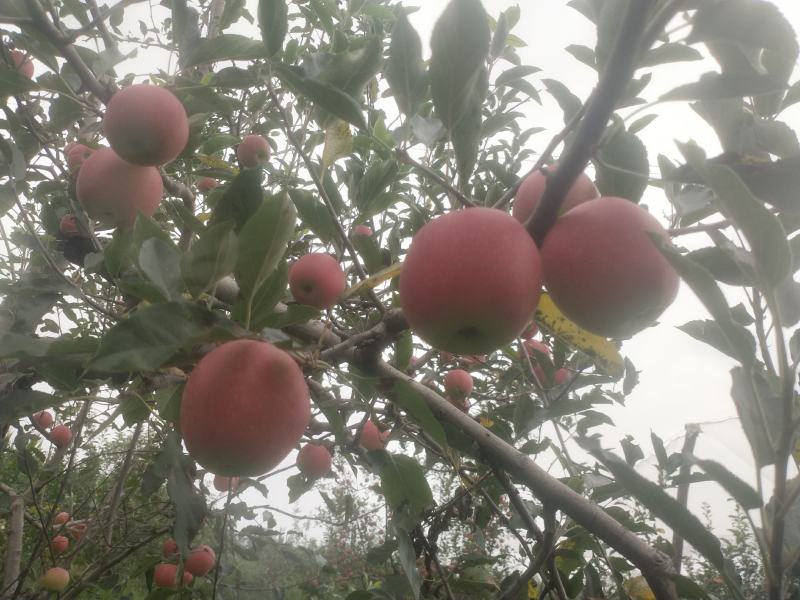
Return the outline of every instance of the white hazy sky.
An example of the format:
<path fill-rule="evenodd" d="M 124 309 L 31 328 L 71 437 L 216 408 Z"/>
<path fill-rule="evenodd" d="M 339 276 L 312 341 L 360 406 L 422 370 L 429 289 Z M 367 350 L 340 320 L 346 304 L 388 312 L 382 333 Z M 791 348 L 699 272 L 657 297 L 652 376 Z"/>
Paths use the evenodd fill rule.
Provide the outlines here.
<path fill-rule="evenodd" d="M 749 481 L 753 481 L 753 468 L 748 445 L 735 418 L 736 414 L 730 395 L 729 369 L 734 366 L 733 361 L 677 330 L 676 326 L 693 319 L 707 318 L 707 313 L 689 290 L 683 286 L 677 300 L 664 315 L 659 326 L 646 330 L 624 345 L 623 350 L 641 372 L 641 381 L 624 406 L 607 409 L 619 428 L 605 430 L 607 445 L 612 446 L 627 433 L 635 437 L 647 455 L 651 454 L 650 431 L 654 431 L 668 443 L 668 451 L 679 451 L 684 427 L 688 423 L 704 423 L 696 454 L 718 460 Z M 513 33 L 527 42 L 528 47 L 517 49 L 523 63 L 541 68 L 539 76 L 559 79 L 581 98 L 586 97 L 596 82 L 596 73 L 575 59 L 563 49 L 570 44 L 594 45 L 594 26 L 567 6 L 565 0 L 484 0 L 485 9 L 495 18 L 505 9 L 515 4 L 521 6 L 521 18 Z M 655 157 L 661 152 L 677 161 L 681 158 L 673 141 L 695 139 L 711 156 L 719 152 L 719 145 L 712 131 L 685 103 L 654 106 L 651 111 L 659 117 L 640 134 L 648 148 L 652 174 L 658 175 Z M 716 69 L 715 63 L 704 62 L 659 66 L 644 95 L 651 99 L 680 84 L 696 80 L 702 72 Z M 561 111 L 544 92 L 544 107 L 531 102 L 527 108 L 532 123 L 549 129 L 533 137 L 530 144 L 533 149 L 543 148 L 562 123 Z M 421 8 L 411 16 L 411 21 L 427 46 L 433 24 L 446 5 L 446 0 L 416 0 L 403 3 Z M 691 504 L 697 510 L 700 498 L 710 501 L 725 514 L 724 496 L 716 491 L 712 484 L 693 487 Z M 152 70 L 152 61 L 162 59 L 155 53 L 141 53 L 136 60 L 118 70 L 121 75 L 128 71 L 143 74 Z M 786 17 L 800 30 L 800 3 L 795 0 L 773 0 Z M 668 208 L 661 192 L 651 187 L 644 199 L 655 214 L 665 214 Z M 278 506 L 287 506 L 282 485 L 272 485 L 269 502 Z M 782 115 L 794 129 L 800 129 L 800 105 Z M 306 512 L 319 501 L 312 491 L 293 511 Z M 241 21 L 228 31 L 258 35 L 246 22 Z M 146 6 L 134 6 L 125 13 L 133 18 L 137 13 L 149 20 Z M 682 245 L 704 243 L 703 239 L 681 238 Z M 256 14 L 257 0 L 248 0 L 247 5 L 252 15 Z M 499 63 L 493 76 L 512 65 Z M 136 19 L 130 19 L 131 27 L 136 29 Z M 293 455 L 284 464 L 293 464 Z M 735 291 L 729 290 L 732 301 Z"/>

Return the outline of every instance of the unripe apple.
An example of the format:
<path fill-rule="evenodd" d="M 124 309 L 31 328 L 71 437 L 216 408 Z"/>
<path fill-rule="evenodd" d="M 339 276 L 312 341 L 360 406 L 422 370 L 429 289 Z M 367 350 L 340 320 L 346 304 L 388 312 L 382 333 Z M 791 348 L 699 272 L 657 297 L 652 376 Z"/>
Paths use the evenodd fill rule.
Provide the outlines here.
<path fill-rule="evenodd" d="M 173 538 L 169 538 L 163 543 L 162 550 L 162 556 L 165 558 L 169 558 L 173 557 L 178 554 L 179 550 L 177 543 Z"/>
<path fill-rule="evenodd" d="M 64 237 L 65 238 L 71 238 L 81 236 L 76 216 L 72 214 L 65 214 L 62 218 L 59 224 L 59 230 Z"/>
<path fill-rule="evenodd" d="M 524 227 L 509 214 L 495 209 L 478 207 L 454 211 L 433 220 L 420 229 L 413 239 L 402 268 L 399 287 L 401 305 L 412 330 L 432 346 L 456 354 L 482 354 L 491 352 L 511 342 L 530 320 L 537 305 L 541 286 L 541 266 L 537 247 Z"/>
<path fill-rule="evenodd" d="M 197 184 L 197 188 L 201 193 L 205 193 L 217 187 L 218 183 L 216 179 L 209 177 L 203 177 L 198 180 Z"/>
<path fill-rule="evenodd" d="M 56 447 L 61 448 L 68 446 L 72 438 L 72 432 L 70 428 L 62 424 L 54 427 L 50 432 L 50 440 Z"/>
<path fill-rule="evenodd" d="M 153 216 L 160 202 L 163 192 L 163 185 L 160 173 L 155 167 L 143 167 L 132 164 L 119 157 L 113 150 L 105 148 L 93 153 L 82 166 L 78 175 L 76 189 L 78 199 L 88 214 L 94 219 L 110 224 L 133 226 L 139 212 L 147 216 Z"/>
<path fill-rule="evenodd" d="M 158 587 L 175 589 L 177 586 L 177 577 L 178 567 L 174 564 L 163 563 L 155 566 L 153 577 L 154 584 Z"/>
<path fill-rule="evenodd" d="M 298 443 L 310 420 L 309 392 L 302 372 L 294 360 L 285 352 L 266 342 L 243 339 L 222 344 L 203 357 L 191 373 L 184 390 L 180 414 L 182 433 L 187 449 L 194 459 L 211 472 L 228 476 L 256 476 L 269 471 L 282 461 Z"/>
<path fill-rule="evenodd" d="M 70 526 L 68 529 L 69 532 L 76 541 L 80 541 L 85 535 L 88 528 L 88 525 L 85 523 L 77 523 Z"/>
<path fill-rule="evenodd" d="M 366 421 L 363 426 L 359 440 L 360 445 L 367 450 L 379 450 L 384 449 L 390 432 L 381 432 L 375 424 L 371 421 Z"/>
<path fill-rule="evenodd" d="M 238 489 L 239 485 L 239 477 L 229 477 L 218 475 L 214 476 L 213 484 L 214 488 L 218 491 L 227 493 L 229 489 L 234 492 Z"/>
<path fill-rule="evenodd" d="M 53 424 L 54 420 L 53 414 L 48 411 L 41 411 L 36 413 L 32 417 L 33 421 L 38 424 L 38 426 L 44 429 L 48 428 Z"/>
<path fill-rule="evenodd" d="M 213 549 L 206 545 L 201 545 L 191 552 L 184 562 L 184 570 L 189 572 L 194 576 L 204 576 L 213 568 L 216 562 L 216 557 Z"/>
<path fill-rule="evenodd" d="M 567 317 L 586 330 L 604 337 L 623 338 L 631 336 L 653 323 L 675 299 L 679 285 L 678 275 L 658 249 L 649 235 L 654 235 L 669 243 L 669 235 L 655 218 L 638 205 L 619 197 L 604 197 L 580 205 L 559 218 L 547 234 L 541 248 L 545 284 L 554 302 Z"/>
<path fill-rule="evenodd" d="M 251 168 L 260 167 L 266 164 L 270 156 L 271 150 L 267 139 L 260 135 L 251 134 L 246 136 L 237 148 L 237 156 L 242 167 L 245 168 Z"/>
<path fill-rule="evenodd" d="M 156 166 L 165 164 L 175 159 L 185 148 L 189 135 L 189 124 L 185 109 L 179 100 L 169 90 L 153 85 L 135 84 L 122 89 L 115 93 L 108 104 L 103 121 L 103 130 L 111 146 L 118 155 L 128 162 L 142 166 Z"/>
<path fill-rule="evenodd" d="M 356 226 L 353 230 L 353 235 L 368 236 L 372 236 L 373 232 L 371 228 L 365 225 L 361 224 Z"/>
<path fill-rule="evenodd" d="M 65 552 L 69 545 L 69 540 L 66 536 L 58 535 L 51 540 L 50 547 L 54 555 L 59 555 Z"/>
<path fill-rule="evenodd" d="M 22 52 L 18 50 L 10 50 L 9 54 L 13 62 L 16 69 L 20 74 L 29 79 L 32 79 L 34 72 L 34 65 L 30 58 Z"/>
<path fill-rule="evenodd" d="M 470 394 L 473 388 L 473 380 L 471 376 L 467 371 L 460 369 L 455 369 L 448 372 L 444 379 L 444 386 L 446 394 L 452 399 L 462 401 Z"/>
<path fill-rule="evenodd" d="M 316 479 L 330 472 L 332 463 L 331 455 L 329 451 L 325 446 L 309 443 L 302 447 L 298 453 L 296 461 L 296 465 L 301 472 L 310 478 Z"/>
<path fill-rule="evenodd" d="M 559 368 L 554 372 L 553 380 L 555 385 L 562 385 L 566 383 L 569 379 L 570 373 L 567 369 L 563 368 Z"/>
<path fill-rule="evenodd" d="M 338 262 L 331 255 L 320 253 L 310 253 L 299 258 L 290 268 L 288 277 L 290 289 L 294 297 L 298 302 L 321 309 L 332 307 L 337 301 L 346 288 L 346 278 Z"/>
<path fill-rule="evenodd" d="M 53 522 L 56 525 L 62 525 L 68 522 L 70 518 L 69 513 L 65 512 L 60 512 L 54 517 Z"/>
<path fill-rule="evenodd" d="M 82 144 L 74 144 L 66 154 L 68 170 L 72 176 L 76 175 L 80 170 L 85 161 L 95 152 L 95 150 Z"/>
<path fill-rule="evenodd" d="M 541 197 L 544 193 L 548 176 L 541 170 L 537 170 L 524 179 L 516 194 L 511 214 L 521 223 L 525 223 L 533 214 Z M 560 215 L 580 204 L 599 197 L 599 193 L 593 182 L 585 173 L 581 173 L 576 179 L 569 190 L 560 207 Z M 546 168 L 551 173 L 556 170 L 556 164 Z"/>
<path fill-rule="evenodd" d="M 41 588 L 47 591 L 59 593 L 64 591 L 69 584 L 70 578 L 69 573 L 66 569 L 59 567 L 54 567 L 47 570 L 42 577 L 40 581 Z"/>

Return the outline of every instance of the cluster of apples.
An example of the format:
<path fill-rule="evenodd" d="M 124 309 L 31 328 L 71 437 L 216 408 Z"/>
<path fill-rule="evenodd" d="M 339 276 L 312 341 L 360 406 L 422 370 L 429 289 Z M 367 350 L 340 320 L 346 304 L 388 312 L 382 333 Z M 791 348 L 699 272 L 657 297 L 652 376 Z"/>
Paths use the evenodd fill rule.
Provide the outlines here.
<path fill-rule="evenodd" d="M 50 430 L 47 435 L 48 438 L 56 447 L 61 448 L 68 446 L 73 436 L 72 431 L 68 426 L 61 424 L 55 426 L 50 429 L 54 423 L 54 415 L 48 411 L 40 411 L 33 414 L 30 418 L 33 423 L 43 430 Z"/>
<path fill-rule="evenodd" d="M 187 586 L 193 581 L 194 577 L 201 577 L 207 575 L 214 567 L 216 563 L 216 556 L 214 550 L 207 545 L 200 545 L 190 552 L 183 564 L 183 573 L 180 583 L 178 580 L 179 566 L 173 562 L 164 562 L 157 565 L 154 570 L 153 580 L 155 585 L 162 588 L 174 589 L 180 586 Z M 162 547 L 162 555 L 165 560 L 173 561 L 179 559 L 179 550 L 175 539 L 169 538 L 164 543 Z"/>
<path fill-rule="evenodd" d="M 70 577 L 69 573 L 65 568 L 59 567 L 53 567 L 46 570 L 40 579 L 39 583 L 41 588 L 47 591 L 61 593 L 69 586 Z M 52 553 L 54 557 L 58 557 L 65 553 L 69 547 L 69 538 L 59 534 L 52 538 L 49 545 Z M 76 542 L 81 540 L 85 533 L 88 527 L 85 523 L 75 523 L 66 527 Z M 53 519 L 53 526 L 60 529 L 67 525 L 70 519 L 70 514 L 66 512 L 59 512 Z"/>
<path fill-rule="evenodd" d="M 487 354 L 513 341 L 530 321 L 544 284 L 559 309 L 570 319 L 588 331 L 608 338 L 627 338 L 649 325 L 674 301 L 680 283 L 677 274 L 660 252 L 651 236 L 669 243 L 669 236 L 655 218 L 638 205 L 619 197 L 600 197 L 589 177 L 582 173 L 569 191 L 560 216 L 538 248 L 524 226 L 543 194 L 547 175 L 537 170 L 524 181 L 516 196 L 512 215 L 496 209 L 480 207 L 457 210 L 434 219 L 416 233 L 406 256 L 400 279 L 400 301 L 412 330 L 435 348 L 456 354 Z"/>

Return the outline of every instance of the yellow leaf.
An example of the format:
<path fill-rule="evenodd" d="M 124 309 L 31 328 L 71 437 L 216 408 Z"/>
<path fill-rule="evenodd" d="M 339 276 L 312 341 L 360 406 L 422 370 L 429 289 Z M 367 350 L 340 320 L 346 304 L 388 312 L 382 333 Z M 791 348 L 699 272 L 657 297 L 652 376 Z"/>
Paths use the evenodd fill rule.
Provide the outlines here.
<path fill-rule="evenodd" d="M 353 146 L 353 139 L 349 124 L 343 121 L 339 122 L 326 129 L 325 136 L 325 142 L 322 157 L 322 164 L 327 167 L 334 163 L 337 159 L 348 155 L 352 152 Z"/>
<path fill-rule="evenodd" d="M 623 588 L 632 600 L 657 600 L 653 592 L 647 583 L 644 577 L 639 576 L 629 579 L 623 583 Z"/>
<path fill-rule="evenodd" d="M 221 169 L 229 171 L 234 174 L 238 174 L 238 169 L 227 162 L 223 160 L 213 156 L 205 154 L 199 154 L 198 157 L 201 163 L 207 167 Z"/>
<path fill-rule="evenodd" d="M 391 279 L 399 275 L 402 267 L 402 263 L 396 263 L 385 268 L 371 276 L 359 282 L 347 290 L 343 293 L 343 298 L 349 298 L 358 295 L 367 290 L 375 287 L 382 283 Z"/>
<path fill-rule="evenodd" d="M 539 596 L 539 590 L 537 584 L 533 580 L 529 580 L 528 585 L 528 598 L 531 600 L 538 600 Z"/>
<path fill-rule="evenodd" d="M 580 350 L 593 359 L 597 367 L 605 373 L 614 377 L 621 377 L 624 373 L 624 361 L 614 345 L 606 339 L 586 331 L 568 319 L 553 302 L 549 294 L 543 292 L 536 310 L 535 319 L 539 325 L 545 328 L 574 348 Z"/>
<path fill-rule="evenodd" d="M 480 424 L 484 427 L 488 429 L 489 429 L 494 425 L 494 421 L 487 417 L 483 416 L 482 415 L 479 419 Z"/>

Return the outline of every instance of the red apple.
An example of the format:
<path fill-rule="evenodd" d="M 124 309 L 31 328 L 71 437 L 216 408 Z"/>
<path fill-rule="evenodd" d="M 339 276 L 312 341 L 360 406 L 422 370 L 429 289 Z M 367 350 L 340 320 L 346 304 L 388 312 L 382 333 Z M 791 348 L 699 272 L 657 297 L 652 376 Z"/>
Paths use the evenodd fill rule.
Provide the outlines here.
<path fill-rule="evenodd" d="M 205 193 L 218 186 L 217 180 L 210 177 L 203 177 L 198 180 L 197 184 L 197 188 L 201 193 Z"/>
<path fill-rule="evenodd" d="M 470 394 L 473 388 L 473 380 L 471 376 L 467 371 L 460 369 L 456 369 L 448 372 L 444 379 L 444 386 L 446 394 L 452 399 L 462 401 Z"/>
<path fill-rule="evenodd" d="M 76 175 L 80 170 L 83 164 L 96 150 L 82 144 L 73 144 L 68 152 L 66 152 L 68 170 L 72 176 Z"/>
<path fill-rule="evenodd" d="M 35 423 L 37 423 L 40 428 L 47 429 L 53 424 L 54 420 L 53 414 L 48 411 L 42 411 L 35 413 L 32 417 Z"/>
<path fill-rule="evenodd" d="M 545 284 L 555 304 L 576 324 L 591 332 L 604 337 L 623 338 L 631 336 L 654 322 L 677 296 L 679 277 L 649 236 L 653 234 L 669 244 L 669 236 L 656 219 L 641 207 L 623 198 L 604 197 L 597 200 L 579 205 L 558 219 L 544 239 L 541 250 Z"/>
<path fill-rule="evenodd" d="M 330 472 L 332 461 L 330 452 L 325 446 L 309 443 L 302 447 L 298 453 L 296 463 L 299 470 L 310 478 L 316 479 Z"/>
<path fill-rule="evenodd" d="M 142 166 L 156 166 L 165 164 L 175 159 L 185 148 L 189 135 L 189 124 L 185 109 L 179 100 L 169 90 L 153 85 L 135 84 L 122 89 L 115 93 L 108 104 L 103 122 L 104 133 L 114 151 L 127 162 Z"/>
<path fill-rule="evenodd" d="M 180 414 L 182 433 L 187 449 L 194 459 L 211 472 L 228 476 L 255 476 L 269 471 L 282 461 L 298 443 L 310 420 L 309 392 L 302 371 L 287 353 L 266 342 L 242 339 L 221 344 L 201 359 L 190 375 L 184 390 Z"/>
<path fill-rule="evenodd" d="M 511 342 L 531 319 L 537 305 L 541 286 L 541 266 L 537 247 L 523 226 L 507 213 L 495 209 L 479 207 L 454 211 L 429 222 L 414 236 L 403 265 L 399 286 L 401 304 L 408 322 L 415 333 L 436 348 L 457 354 L 482 354 L 491 352 Z"/>
<path fill-rule="evenodd" d="M 75 215 L 71 214 L 65 214 L 62 218 L 59 224 L 59 230 L 64 237 L 67 238 L 79 237 L 81 235 Z"/>
<path fill-rule="evenodd" d="M 66 536 L 58 535 L 51 540 L 50 547 L 54 555 L 58 555 L 63 554 L 67 549 L 69 545 L 69 540 Z"/>
<path fill-rule="evenodd" d="M 559 368 L 559 369 L 555 371 L 553 379 L 555 385 L 563 385 L 568 381 L 570 377 L 570 373 L 567 369 L 563 368 Z"/>
<path fill-rule="evenodd" d="M 62 424 L 54 427 L 50 432 L 50 440 L 56 447 L 61 448 L 68 446 L 72 438 L 72 432 L 70 428 Z"/>
<path fill-rule="evenodd" d="M 155 566 L 153 577 L 153 582 L 157 587 L 168 588 L 177 588 L 177 573 L 178 569 L 177 565 L 173 564 L 162 563 Z"/>
<path fill-rule="evenodd" d="M 239 486 L 239 477 L 228 477 L 219 475 L 215 475 L 213 483 L 214 488 L 218 491 L 227 493 L 230 489 L 235 493 Z"/>
<path fill-rule="evenodd" d="M 54 517 L 53 521 L 54 525 L 62 525 L 68 522 L 70 518 L 69 513 L 65 512 L 60 512 Z"/>
<path fill-rule="evenodd" d="M 206 545 L 201 545 L 191 552 L 185 561 L 184 566 L 185 571 L 189 572 L 194 576 L 204 576 L 213 568 L 216 562 L 216 557 L 213 549 Z"/>
<path fill-rule="evenodd" d="M 16 69 L 18 70 L 20 74 L 29 79 L 32 79 L 34 72 L 34 65 L 30 58 L 22 52 L 18 50 L 11 50 L 9 53 Z"/>
<path fill-rule="evenodd" d="M 365 225 L 361 224 L 356 226 L 353 230 L 353 235 L 368 236 L 372 236 L 373 232 L 371 228 Z"/>
<path fill-rule="evenodd" d="M 40 585 L 45 591 L 60 593 L 64 591 L 69 584 L 70 578 L 69 573 L 66 569 L 59 567 L 54 567 L 47 570 L 42 577 L 40 581 Z"/>
<path fill-rule="evenodd" d="M 162 549 L 162 556 L 165 558 L 170 558 L 175 556 L 179 553 L 179 549 L 176 541 L 172 538 L 168 538 L 163 544 Z"/>
<path fill-rule="evenodd" d="M 253 168 L 265 165 L 270 156 L 271 150 L 267 139 L 259 135 L 247 135 L 240 144 L 237 149 L 237 156 L 242 167 L 245 168 Z"/>
<path fill-rule="evenodd" d="M 301 257 L 292 265 L 289 271 L 289 287 L 294 297 L 298 302 L 321 309 L 333 307 L 346 288 L 345 275 L 337 261 L 331 255 L 320 253 L 311 253 Z"/>
<path fill-rule="evenodd" d="M 184 572 L 182 578 L 182 586 L 186 586 L 190 585 L 193 580 L 194 576 L 189 572 L 184 570 Z"/>
<path fill-rule="evenodd" d="M 543 170 L 537 170 L 525 178 L 517 191 L 512 210 L 512 216 L 524 224 L 533 214 L 545 190 L 547 176 Z M 570 188 L 560 208 L 560 213 L 563 214 L 578 205 L 598 197 L 599 193 L 593 182 L 585 173 L 581 173 Z M 546 168 L 550 172 L 555 172 L 556 164 Z"/>
<path fill-rule="evenodd" d="M 113 150 L 104 148 L 93 153 L 82 166 L 78 174 L 76 190 L 78 199 L 86 211 L 92 218 L 111 224 L 133 226 L 139 212 L 147 216 L 153 216 L 160 202 L 163 192 L 163 185 L 160 173 L 155 167 L 142 167 L 127 162 L 118 156 Z"/>
<path fill-rule="evenodd" d="M 363 426 L 359 440 L 360 445 L 367 450 L 380 450 L 384 448 L 387 442 L 389 432 L 381 432 L 375 424 L 371 421 L 366 421 Z"/>

